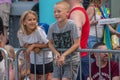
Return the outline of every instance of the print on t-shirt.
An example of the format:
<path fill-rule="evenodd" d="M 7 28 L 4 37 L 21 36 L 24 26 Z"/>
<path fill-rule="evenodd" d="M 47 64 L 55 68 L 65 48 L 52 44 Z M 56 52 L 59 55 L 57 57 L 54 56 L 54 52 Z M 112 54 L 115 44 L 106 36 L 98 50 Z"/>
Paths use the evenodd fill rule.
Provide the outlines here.
<path fill-rule="evenodd" d="M 60 48 L 65 49 L 63 48 L 67 49 L 71 47 L 72 45 L 71 34 L 70 36 L 71 32 L 72 31 L 65 31 L 67 32 L 59 33 L 53 33 L 53 37 L 55 48 Z"/>

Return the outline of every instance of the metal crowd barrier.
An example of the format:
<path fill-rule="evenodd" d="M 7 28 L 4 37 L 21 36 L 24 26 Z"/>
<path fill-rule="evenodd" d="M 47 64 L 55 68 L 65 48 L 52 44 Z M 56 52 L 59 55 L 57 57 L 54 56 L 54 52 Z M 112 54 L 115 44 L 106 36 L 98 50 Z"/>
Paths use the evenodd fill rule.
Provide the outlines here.
<path fill-rule="evenodd" d="M 5 57 L 5 64 L 6 76 L 6 80 L 9 80 L 9 60 L 8 62 L 9 57 L 7 52 L 4 48 L 0 48 L 0 52 L 1 51 L 4 53 Z"/>
<path fill-rule="evenodd" d="M 120 56 L 118 53 L 120 53 L 120 50 L 106 50 L 92 49 L 79 49 L 75 51 L 78 52 L 88 52 L 89 54 L 89 65 L 91 65 L 90 58 L 91 59 L 90 57 L 91 53 L 95 52 L 98 53 L 109 53 L 118 54 Z M 18 56 L 21 51 L 25 51 L 27 49 L 21 48 L 17 50 L 16 53 L 16 80 L 19 80 L 19 73 L 18 60 Z M 81 70 L 82 72 L 82 67 L 80 67 L 80 80 L 82 80 L 82 73 Z M 44 49 L 41 50 L 45 51 L 50 51 L 50 49 L 48 48 Z M 46 65 L 43 65 L 43 74 L 45 74 L 45 69 L 44 66 Z M 67 49 L 57 49 L 62 52 L 66 50 Z M 91 76 L 91 66 L 89 68 L 89 73 L 90 71 L 89 75 Z M 109 65 L 109 74 L 111 77 L 110 68 L 110 64 Z M 119 68 L 120 70 L 120 58 L 119 60 Z M 80 66 L 81 64 L 81 57 L 80 59 Z M 101 72 L 101 70 L 99 67 L 99 72 Z M 44 75 L 44 80 L 46 80 L 46 78 Z M 35 71 L 36 71 L 36 65 L 35 67 Z M 110 62 L 110 58 L 109 57 L 109 62 Z M 33 80 L 36 80 L 36 76 L 35 79 Z M 8 57 L 8 56 L 9 55 L 5 56 Z M 8 63 L 9 62 L 5 63 L 8 64 Z M 7 54 L 6 51 L 5 53 Z M 44 61 L 44 57 L 43 60 Z M 26 78 L 25 80 L 27 80 Z M 43 54 L 44 56 L 44 53 Z M 45 62 L 43 62 L 43 63 L 44 63 Z M 35 72 L 35 73 L 36 73 L 37 72 Z M 8 76 L 9 76 L 9 75 L 8 74 Z M 110 80 L 111 80 L 111 79 L 110 78 Z M 120 71 L 119 71 L 119 72 L 120 72 Z"/>

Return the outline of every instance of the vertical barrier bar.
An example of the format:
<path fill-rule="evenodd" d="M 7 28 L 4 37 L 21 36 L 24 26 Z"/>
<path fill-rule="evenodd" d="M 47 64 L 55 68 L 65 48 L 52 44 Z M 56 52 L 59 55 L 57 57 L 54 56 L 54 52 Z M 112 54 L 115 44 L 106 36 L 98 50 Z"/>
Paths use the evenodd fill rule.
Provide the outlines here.
<path fill-rule="evenodd" d="M 43 80 L 46 80 L 45 73 L 45 51 L 43 51 Z"/>
<path fill-rule="evenodd" d="M 98 57 L 99 63 L 98 61 L 99 69 L 99 80 L 103 80 L 102 79 L 101 73 L 102 75 L 101 70 L 101 63 L 100 59 L 101 61 L 100 54 L 99 52 L 98 54 L 99 56 Z"/>
<path fill-rule="evenodd" d="M 36 54 L 34 54 L 34 80 L 36 80 Z"/>
<path fill-rule="evenodd" d="M 119 77 L 120 75 L 120 55 L 117 57 L 119 57 L 118 62 L 119 60 Z M 120 78 L 118 79 L 120 80 Z"/>
<path fill-rule="evenodd" d="M 9 80 L 9 65 L 8 58 L 9 58 L 8 54 L 6 50 L 2 48 L 0 48 L 0 51 L 4 51 L 3 52 L 5 56 L 5 61 L 6 73 L 6 80 Z"/>
<path fill-rule="evenodd" d="M 27 76 L 27 61 L 26 57 L 27 59 L 27 54 L 25 54 L 24 58 L 26 62 L 25 63 L 25 67 L 26 71 L 25 72 L 25 76 Z M 27 80 L 27 77 L 25 77 L 25 80 Z"/>
<path fill-rule="evenodd" d="M 18 55 L 19 55 L 21 51 L 25 51 L 27 49 L 23 48 L 21 48 L 17 50 L 16 53 L 15 59 L 16 65 L 15 63 L 16 67 L 16 80 L 19 80 L 19 72 L 18 59 Z"/>
<path fill-rule="evenodd" d="M 110 77 L 109 80 L 112 80 L 110 76 L 111 76 L 111 64 L 110 64 L 110 54 L 108 59 L 108 65 L 109 65 L 109 76 Z M 110 53 L 111 54 L 111 53 Z"/>
<path fill-rule="evenodd" d="M 80 80 L 82 80 L 82 68 L 81 64 L 82 66 L 81 55 L 80 57 L 80 67 L 79 65 L 80 71 Z"/>
<path fill-rule="evenodd" d="M 90 73 L 89 77 L 90 75 L 90 80 L 91 80 L 91 58 L 90 57 L 91 53 L 87 54 L 89 55 L 89 75 Z"/>
<path fill-rule="evenodd" d="M 62 74 L 63 72 L 62 71 L 63 69 L 61 65 L 60 67 L 60 80 L 62 80 Z M 63 50 L 62 52 L 61 50 L 60 55 L 62 55 Z"/>
<path fill-rule="evenodd" d="M 70 73 L 72 77 L 72 80 L 74 80 L 72 74 L 73 74 L 72 71 L 73 67 L 72 66 L 73 61 L 72 63 L 72 56 L 70 56 L 70 65 L 71 73 Z"/>

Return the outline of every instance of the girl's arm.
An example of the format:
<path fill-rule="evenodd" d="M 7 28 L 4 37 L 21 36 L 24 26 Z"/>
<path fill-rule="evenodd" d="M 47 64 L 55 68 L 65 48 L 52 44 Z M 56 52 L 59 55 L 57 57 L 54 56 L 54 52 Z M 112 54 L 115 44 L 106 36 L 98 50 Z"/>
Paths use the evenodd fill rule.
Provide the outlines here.
<path fill-rule="evenodd" d="M 35 46 L 33 50 L 35 53 L 39 53 L 40 51 L 40 49 L 45 48 L 49 47 L 48 46 L 48 42 L 47 44 L 35 43 L 34 42 L 34 46 Z"/>
<path fill-rule="evenodd" d="M 27 52 L 30 53 L 31 50 L 32 52 L 32 49 L 35 53 L 39 53 L 40 51 L 40 49 L 45 48 L 49 47 L 48 46 L 48 43 L 44 44 L 45 43 L 34 43 L 32 44 L 25 44 L 24 47 L 27 48 Z"/>
<path fill-rule="evenodd" d="M 44 48 L 47 48 L 48 47 L 48 43 L 44 44 L 46 43 L 36 43 L 32 44 L 34 47 L 35 48 L 42 48 L 40 49 Z"/>

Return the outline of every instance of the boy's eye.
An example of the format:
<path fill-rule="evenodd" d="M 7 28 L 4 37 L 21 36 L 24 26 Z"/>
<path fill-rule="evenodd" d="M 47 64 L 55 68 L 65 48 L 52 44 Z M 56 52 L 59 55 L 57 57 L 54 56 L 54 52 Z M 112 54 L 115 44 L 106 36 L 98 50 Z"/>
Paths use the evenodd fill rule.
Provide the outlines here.
<path fill-rule="evenodd" d="M 56 11 L 53 12 L 55 13 L 60 13 L 62 11 L 58 10 Z"/>

